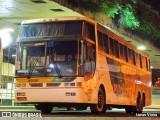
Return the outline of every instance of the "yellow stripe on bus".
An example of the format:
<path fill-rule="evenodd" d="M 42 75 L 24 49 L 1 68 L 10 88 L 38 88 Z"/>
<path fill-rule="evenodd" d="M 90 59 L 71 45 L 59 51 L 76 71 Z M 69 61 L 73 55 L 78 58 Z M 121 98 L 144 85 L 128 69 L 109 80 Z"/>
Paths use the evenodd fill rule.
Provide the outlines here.
<path fill-rule="evenodd" d="M 44 77 L 37 77 L 35 78 L 16 78 L 16 81 L 20 83 L 37 83 L 35 82 L 40 83 L 38 82 L 45 83 L 52 82 L 54 79 L 54 77 L 46 77 L 48 78 Z"/>

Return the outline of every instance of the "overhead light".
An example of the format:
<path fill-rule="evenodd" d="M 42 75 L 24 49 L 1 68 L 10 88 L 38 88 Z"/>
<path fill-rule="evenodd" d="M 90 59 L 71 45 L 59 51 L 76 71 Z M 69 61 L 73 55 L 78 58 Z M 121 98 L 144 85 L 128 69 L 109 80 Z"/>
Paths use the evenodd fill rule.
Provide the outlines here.
<path fill-rule="evenodd" d="M 150 66 L 151 69 L 153 69 L 153 66 Z"/>
<path fill-rule="evenodd" d="M 15 30 L 11 28 L 6 28 L 4 29 L 3 30 L 3 31 L 12 32 Z"/>
<path fill-rule="evenodd" d="M 144 46 L 143 46 L 136 47 L 140 50 L 146 50 L 146 47 Z"/>
<path fill-rule="evenodd" d="M 14 30 L 8 28 L 6 29 L 0 30 L 0 37 L 2 44 L 3 49 L 4 48 L 8 46 L 12 41 L 12 36 L 11 38 L 10 32 Z"/>

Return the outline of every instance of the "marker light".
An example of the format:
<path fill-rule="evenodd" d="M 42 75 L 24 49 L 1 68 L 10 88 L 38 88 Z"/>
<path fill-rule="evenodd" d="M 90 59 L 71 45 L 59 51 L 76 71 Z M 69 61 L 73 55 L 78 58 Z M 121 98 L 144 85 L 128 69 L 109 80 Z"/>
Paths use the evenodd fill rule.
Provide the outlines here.
<path fill-rule="evenodd" d="M 146 47 L 144 46 L 143 46 L 136 47 L 140 50 L 146 50 Z"/>

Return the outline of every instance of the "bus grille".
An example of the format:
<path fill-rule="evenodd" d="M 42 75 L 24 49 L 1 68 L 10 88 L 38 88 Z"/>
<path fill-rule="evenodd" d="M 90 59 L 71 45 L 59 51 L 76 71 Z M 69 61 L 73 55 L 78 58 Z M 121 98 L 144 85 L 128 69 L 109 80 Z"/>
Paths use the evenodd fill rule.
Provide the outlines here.
<path fill-rule="evenodd" d="M 30 83 L 29 85 L 32 87 L 43 87 L 43 83 Z"/>
<path fill-rule="evenodd" d="M 47 87 L 60 86 L 61 83 L 47 83 Z"/>

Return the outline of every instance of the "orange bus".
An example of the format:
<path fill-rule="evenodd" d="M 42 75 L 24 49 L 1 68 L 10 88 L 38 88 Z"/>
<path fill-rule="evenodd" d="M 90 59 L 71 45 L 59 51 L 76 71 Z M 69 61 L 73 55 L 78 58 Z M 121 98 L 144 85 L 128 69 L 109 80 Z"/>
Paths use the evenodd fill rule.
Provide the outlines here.
<path fill-rule="evenodd" d="M 121 37 L 115 33 L 114 33 L 100 24 L 93 20 L 85 17 L 64 17 L 60 18 L 39 19 L 31 20 L 27 20 L 22 22 L 17 43 L 18 47 L 17 51 L 16 68 L 16 78 L 15 99 L 17 103 L 34 104 L 37 110 L 40 110 L 45 113 L 50 113 L 54 107 L 74 107 L 79 110 L 84 110 L 90 107 L 92 113 L 100 113 L 105 112 L 108 107 L 117 108 L 124 108 L 127 113 L 138 112 L 142 112 L 143 107 L 151 104 L 151 83 L 150 60 L 149 56 L 145 53 L 139 50 Z"/>

